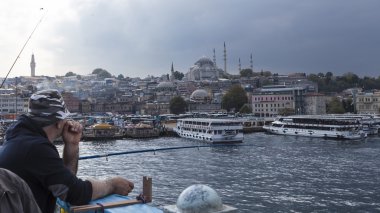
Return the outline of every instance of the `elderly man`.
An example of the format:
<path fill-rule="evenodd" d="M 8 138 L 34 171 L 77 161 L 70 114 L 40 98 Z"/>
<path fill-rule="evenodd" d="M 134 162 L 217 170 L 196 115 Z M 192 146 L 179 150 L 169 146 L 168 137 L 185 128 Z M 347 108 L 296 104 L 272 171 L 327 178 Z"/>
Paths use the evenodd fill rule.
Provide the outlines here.
<path fill-rule="evenodd" d="M 80 205 L 87 204 L 90 200 L 95 199 L 111 194 L 115 194 L 128 195 L 134 187 L 133 183 L 121 177 L 115 177 L 104 180 L 82 180 L 76 177 L 77 167 L 78 169 L 79 143 L 82 132 L 82 126 L 77 122 L 67 120 L 66 118 L 69 114 L 61 95 L 57 90 L 44 90 L 36 93 L 30 97 L 28 114 L 22 116 L 7 130 L 4 144 L 0 150 L 0 167 L 11 171 L 23 179 L 29 186 L 40 209 L 44 212 L 50 213 L 54 211 L 56 199 L 57 197 L 73 205 Z M 64 142 L 63 159 L 61 159 L 53 141 L 61 136 Z"/>

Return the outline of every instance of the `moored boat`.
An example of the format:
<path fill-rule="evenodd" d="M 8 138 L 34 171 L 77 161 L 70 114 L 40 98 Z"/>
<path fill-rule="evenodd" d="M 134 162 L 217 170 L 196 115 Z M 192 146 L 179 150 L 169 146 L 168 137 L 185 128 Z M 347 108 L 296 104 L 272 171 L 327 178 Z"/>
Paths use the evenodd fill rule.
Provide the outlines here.
<path fill-rule="evenodd" d="M 354 118 L 348 118 L 336 116 L 326 115 L 319 115 L 315 116 L 309 115 L 297 115 L 295 116 L 280 117 L 274 121 L 269 125 L 265 125 L 264 127 L 269 133 L 287 135 L 301 136 L 316 137 L 326 138 L 345 139 L 361 139 L 367 137 L 367 135 L 362 129 L 362 125 L 358 119 Z"/>
<path fill-rule="evenodd" d="M 379 134 L 380 124 L 380 118 L 378 115 L 368 114 L 335 114 L 332 116 L 335 116 L 341 118 L 348 118 L 357 119 L 362 125 L 363 132 L 367 134 L 368 135 L 375 135 Z"/>
<path fill-rule="evenodd" d="M 143 123 L 139 123 L 135 125 L 129 125 L 125 127 L 125 135 L 126 137 L 137 138 L 149 138 L 158 137 L 160 133 L 159 129 L 155 127 L 151 124 Z"/>
<path fill-rule="evenodd" d="M 82 135 L 84 141 L 85 140 L 97 140 L 116 139 L 123 138 L 124 134 L 123 129 L 117 126 L 112 125 L 104 123 L 98 123 L 100 124 L 95 124 L 85 128 Z"/>
<path fill-rule="evenodd" d="M 228 119 L 220 119 L 198 118 L 189 118 L 185 119 L 178 119 L 176 127 L 172 129 L 181 137 L 193 139 L 202 141 L 210 143 L 238 143 L 242 142 L 244 138 L 242 122 L 238 120 Z"/>

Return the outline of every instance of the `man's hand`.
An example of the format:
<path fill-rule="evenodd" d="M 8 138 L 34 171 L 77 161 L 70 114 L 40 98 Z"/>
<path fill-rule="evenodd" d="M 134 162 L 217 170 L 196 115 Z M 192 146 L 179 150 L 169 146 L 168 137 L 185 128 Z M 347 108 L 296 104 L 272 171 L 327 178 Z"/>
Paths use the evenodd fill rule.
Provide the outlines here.
<path fill-rule="evenodd" d="M 92 199 L 96 199 L 112 194 L 118 194 L 126 196 L 127 195 L 133 190 L 134 186 L 134 184 L 126 179 L 121 177 L 113 177 L 105 180 L 103 180 L 87 179 L 91 182 L 92 186 Z"/>
<path fill-rule="evenodd" d="M 78 145 L 81 137 L 83 128 L 81 124 L 79 122 L 73 121 L 66 121 L 66 122 L 64 125 L 62 134 L 62 138 L 66 146 L 68 144 Z"/>
<path fill-rule="evenodd" d="M 79 148 L 79 144 L 82 134 L 82 127 L 80 123 L 79 122 L 71 121 L 66 121 L 64 124 L 62 132 L 62 138 L 64 142 L 63 157 L 63 161 L 65 166 L 75 175 L 76 175 L 78 168 Z"/>
<path fill-rule="evenodd" d="M 121 177 L 114 177 L 110 179 L 109 179 L 113 187 L 113 192 L 111 193 L 123 195 L 127 195 L 133 190 L 134 186 L 134 184 L 126 179 Z"/>

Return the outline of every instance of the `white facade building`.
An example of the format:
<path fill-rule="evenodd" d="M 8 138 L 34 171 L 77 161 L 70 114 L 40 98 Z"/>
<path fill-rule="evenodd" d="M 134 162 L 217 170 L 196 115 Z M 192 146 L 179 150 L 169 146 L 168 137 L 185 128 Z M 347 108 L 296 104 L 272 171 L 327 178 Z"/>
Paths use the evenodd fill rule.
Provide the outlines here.
<path fill-rule="evenodd" d="M 252 92 L 252 111 L 255 116 L 264 117 L 275 117 L 281 113 L 281 111 L 286 109 L 291 110 L 296 114 L 305 114 L 304 97 L 305 92 L 306 94 L 306 88 L 302 87 L 291 87 L 279 86 L 269 86 L 258 89 Z"/>
<path fill-rule="evenodd" d="M 0 114 L 4 114 L 15 113 L 17 112 L 17 114 L 27 113 L 28 107 L 28 98 L 24 98 L 18 97 L 16 98 L 14 94 L 0 94 Z"/>
<path fill-rule="evenodd" d="M 379 108 L 380 110 L 380 91 L 376 91 L 372 93 L 360 93 L 356 94 L 355 100 L 355 107 L 358 114 L 378 114 L 380 113 Z"/>

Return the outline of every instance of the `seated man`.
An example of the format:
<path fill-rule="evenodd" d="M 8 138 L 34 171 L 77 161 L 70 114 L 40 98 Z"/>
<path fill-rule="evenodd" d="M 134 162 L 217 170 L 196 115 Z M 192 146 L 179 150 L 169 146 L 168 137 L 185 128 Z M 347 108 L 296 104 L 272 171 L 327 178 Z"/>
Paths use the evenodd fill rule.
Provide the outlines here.
<path fill-rule="evenodd" d="M 115 194 L 128 195 L 134 187 L 133 183 L 121 177 L 115 177 L 104 180 L 82 180 L 76 177 L 78 165 L 79 149 L 79 143 L 82 133 L 82 126 L 77 122 L 65 119 L 69 114 L 61 95 L 57 90 L 43 90 L 32 95 L 29 100 L 29 105 L 28 114 L 20 116 L 18 120 L 7 130 L 4 144 L 0 149 L 0 168 L 4 168 L 13 172 L 23 179 L 29 186 L 41 211 L 50 213 L 54 211 L 56 199 L 57 197 L 73 205 L 80 205 L 87 204 L 90 200 L 99 198 L 111 194 Z M 61 136 L 64 142 L 63 159 L 61 159 L 53 141 Z"/>

